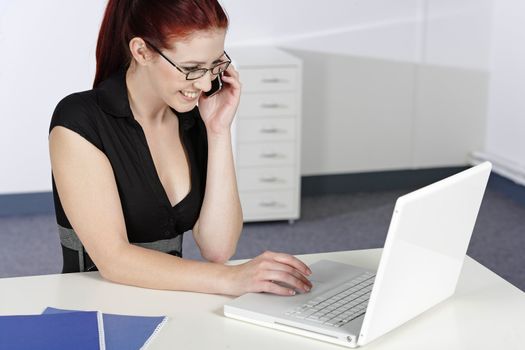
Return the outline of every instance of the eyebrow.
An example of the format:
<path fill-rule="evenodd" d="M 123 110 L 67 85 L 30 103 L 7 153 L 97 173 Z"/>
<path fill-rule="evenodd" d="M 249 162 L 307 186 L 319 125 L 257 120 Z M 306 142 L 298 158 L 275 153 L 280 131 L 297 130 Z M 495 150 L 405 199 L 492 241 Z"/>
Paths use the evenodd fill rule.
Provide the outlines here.
<path fill-rule="evenodd" d="M 186 62 L 181 62 L 178 64 L 193 64 L 202 65 L 207 63 L 208 62 L 194 61 L 184 61 Z M 213 63 L 217 63 L 222 61 L 221 59 L 224 55 L 225 53 L 223 52 L 219 57 L 212 62 Z"/>

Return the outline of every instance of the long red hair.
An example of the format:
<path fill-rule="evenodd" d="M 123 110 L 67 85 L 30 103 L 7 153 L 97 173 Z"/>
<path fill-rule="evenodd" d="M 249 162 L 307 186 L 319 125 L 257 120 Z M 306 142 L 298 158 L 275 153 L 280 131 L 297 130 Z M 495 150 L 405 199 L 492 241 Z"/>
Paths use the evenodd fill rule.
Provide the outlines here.
<path fill-rule="evenodd" d="M 228 25 L 227 15 L 217 0 L 109 0 L 105 11 L 100 30 L 96 50 L 96 71 L 93 88 L 123 66 L 128 65 L 132 57 L 129 48 L 129 41 L 134 37 L 142 37 L 159 48 L 167 48 L 167 41 L 175 38 L 183 39 L 196 30 L 227 29 Z"/>

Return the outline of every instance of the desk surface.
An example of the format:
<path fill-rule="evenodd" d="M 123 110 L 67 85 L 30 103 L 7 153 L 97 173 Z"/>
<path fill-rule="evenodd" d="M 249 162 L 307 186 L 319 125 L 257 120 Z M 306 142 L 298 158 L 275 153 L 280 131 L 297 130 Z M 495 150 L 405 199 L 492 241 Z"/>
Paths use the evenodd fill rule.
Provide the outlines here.
<path fill-rule="evenodd" d="M 168 315 L 169 320 L 149 349 L 183 348 L 192 349 L 341 349 L 339 346 L 226 318 L 222 313 L 222 307 L 231 297 L 196 293 L 152 290 L 116 284 L 103 280 L 97 272 L 64 274 L 0 279 L 0 315 L 41 313 L 47 306 L 70 309 L 89 310 L 99 310 L 103 312 L 137 315 Z M 487 349 L 492 347 L 498 349 L 523 349 L 523 335 L 525 331 L 525 294 L 518 289 L 467 256 L 455 295 L 423 314 L 366 346 L 367 349 Z M 373 269 L 377 268 L 381 249 L 302 255 L 298 257 L 309 264 L 321 259 L 329 259 Z"/>

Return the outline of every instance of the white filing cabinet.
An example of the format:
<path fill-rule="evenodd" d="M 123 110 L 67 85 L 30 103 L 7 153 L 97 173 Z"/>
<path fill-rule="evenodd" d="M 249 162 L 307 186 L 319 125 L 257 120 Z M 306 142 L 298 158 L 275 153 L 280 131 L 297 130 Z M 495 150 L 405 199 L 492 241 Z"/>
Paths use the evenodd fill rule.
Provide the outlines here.
<path fill-rule="evenodd" d="M 240 196 L 245 222 L 275 220 L 294 220 L 300 217 L 300 156 L 302 63 L 298 58 L 273 47 L 245 47 L 227 50 L 240 74 L 242 89 L 241 101 L 233 128 L 236 169 Z"/>

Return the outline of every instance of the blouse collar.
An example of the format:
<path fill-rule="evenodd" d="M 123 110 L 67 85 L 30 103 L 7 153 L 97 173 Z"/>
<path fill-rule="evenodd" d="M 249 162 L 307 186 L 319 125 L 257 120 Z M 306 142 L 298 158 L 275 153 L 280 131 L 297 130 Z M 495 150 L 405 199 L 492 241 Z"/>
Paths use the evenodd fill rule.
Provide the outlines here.
<path fill-rule="evenodd" d="M 102 82 L 96 87 L 99 104 L 104 111 L 105 112 L 117 118 L 134 118 L 130 107 L 126 83 L 126 67 L 123 67 Z M 186 130 L 192 127 L 195 123 L 195 118 L 199 115 L 197 105 L 193 110 L 186 112 L 178 112 L 171 108 L 174 113 L 176 114 L 184 129 Z"/>

